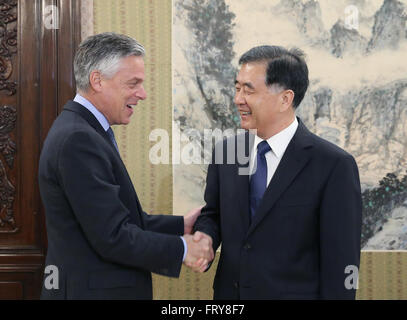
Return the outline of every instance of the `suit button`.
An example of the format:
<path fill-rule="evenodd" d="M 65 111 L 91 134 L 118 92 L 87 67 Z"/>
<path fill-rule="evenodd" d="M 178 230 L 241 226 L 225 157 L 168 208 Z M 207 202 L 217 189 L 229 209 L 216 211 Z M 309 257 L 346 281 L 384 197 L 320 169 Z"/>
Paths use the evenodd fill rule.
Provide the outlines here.
<path fill-rule="evenodd" d="M 250 244 L 248 242 L 246 245 L 245 243 L 244 249 L 246 250 L 250 250 L 252 248 Z"/>
<path fill-rule="evenodd" d="M 236 280 L 234 283 L 234 286 L 237 290 L 239 288 L 239 284 Z"/>

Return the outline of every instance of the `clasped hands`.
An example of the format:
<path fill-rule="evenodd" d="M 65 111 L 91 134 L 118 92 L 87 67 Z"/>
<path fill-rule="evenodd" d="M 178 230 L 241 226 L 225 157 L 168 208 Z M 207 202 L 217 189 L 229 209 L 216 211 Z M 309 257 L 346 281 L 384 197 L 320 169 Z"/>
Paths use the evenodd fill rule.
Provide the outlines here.
<path fill-rule="evenodd" d="M 214 259 L 214 253 L 212 245 L 212 238 L 208 235 L 202 232 L 197 231 L 192 235 L 193 226 L 197 218 L 201 212 L 202 207 L 195 209 L 191 210 L 184 218 L 184 238 L 186 242 L 187 246 L 187 254 L 185 258 L 184 263 L 187 267 L 190 267 L 193 271 L 198 272 L 204 272 L 207 268 L 208 264 Z"/>

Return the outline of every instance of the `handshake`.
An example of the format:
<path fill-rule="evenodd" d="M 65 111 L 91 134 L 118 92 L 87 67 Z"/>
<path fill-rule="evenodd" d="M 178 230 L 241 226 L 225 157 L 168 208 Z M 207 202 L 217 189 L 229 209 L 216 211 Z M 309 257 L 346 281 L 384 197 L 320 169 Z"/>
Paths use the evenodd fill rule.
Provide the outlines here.
<path fill-rule="evenodd" d="M 202 207 L 191 210 L 184 218 L 184 239 L 187 245 L 187 254 L 185 258 L 184 263 L 187 267 L 190 267 L 193 271 L 198 272 L 203 272 L 207 269 L 208 265 L 214 258 L 214 253 L 212 245 L 212 238 L 208 235 L 202 232 L 197 231 L 193 235 L 191 234 L 196 220 L 201 212 Z"/>

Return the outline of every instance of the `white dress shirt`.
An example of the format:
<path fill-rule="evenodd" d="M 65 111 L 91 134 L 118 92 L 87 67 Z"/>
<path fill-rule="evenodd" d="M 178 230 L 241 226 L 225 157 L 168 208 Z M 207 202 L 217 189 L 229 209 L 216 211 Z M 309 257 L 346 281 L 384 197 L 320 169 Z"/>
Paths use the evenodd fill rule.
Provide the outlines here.
<path fill-rule="evenodd" d="M 267 152 L 265 156 L 267 164 L 267 186 L 268 186 L 283 156 L 287 147 L 294 135 L 298 127 L 298 122 L 296 116 L 294 121 L 286 128 L 275 135 L 266 140 L 271 148 L 271 151 Z M 249 177 L 251 177 L 257 155 L 257 145 L 264 140 L 256 135 L 255 138 L 253 148 L 250 159 L 250 173 Z"/>

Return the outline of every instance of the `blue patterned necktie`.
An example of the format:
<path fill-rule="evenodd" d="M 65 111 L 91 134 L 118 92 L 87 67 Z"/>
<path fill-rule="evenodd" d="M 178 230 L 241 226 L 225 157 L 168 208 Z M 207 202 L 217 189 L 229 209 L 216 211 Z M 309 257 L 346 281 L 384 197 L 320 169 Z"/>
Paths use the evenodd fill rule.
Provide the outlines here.
<path fill-rule="evenodd" d="M 119 154 L 120 154 L 119 151 L 118 146 L 116 142 L 113 130 L 112 130 L 110 126 L 109 128 L 106 132 L 108 133 L 109 137 L 116 149 Z"/>
<path fill-rule="evenodd" d="M 257 149 L 257 154 L 256 161 L 257 165 L 256 170 L 252 175 L 250 181 L 250 204 L 251 218 L 253 218 L 262 198 L 267 187 L 267 164 L 266 160 L 265 155 L 268 151 L 272 151 L 267 141 L 264 140 L 258 144 Z"/>

